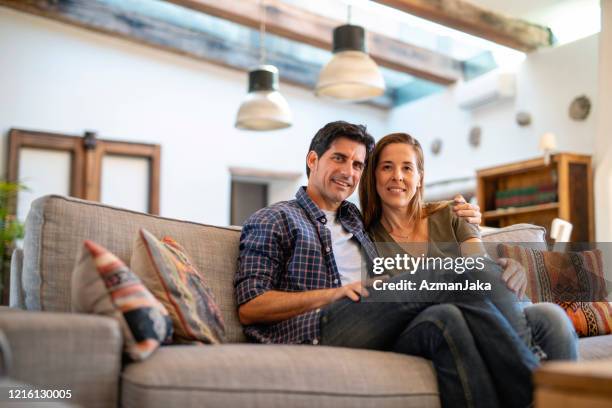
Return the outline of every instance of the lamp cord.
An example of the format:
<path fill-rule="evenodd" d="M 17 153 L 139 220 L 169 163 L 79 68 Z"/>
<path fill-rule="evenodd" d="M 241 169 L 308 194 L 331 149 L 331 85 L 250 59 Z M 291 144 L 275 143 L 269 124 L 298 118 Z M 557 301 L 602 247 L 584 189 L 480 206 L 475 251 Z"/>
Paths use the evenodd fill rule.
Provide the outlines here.
<path fill-rule="evenodd" d="M 261 17 L 260 20 L 260 34 L 259 38 L 260 44 L 260 65 L 263 65 L 265 63 L 266 57 L 265 36 L 266 34 L 265 26 L 266 10 L 265 5 L 263 0 L 259 0 Z"/>
<path fill-rule="evenodd" d="M 353 4 L 349 3 L 347 9 L 347 24 L 349 25 L 351 24 L 352 14 L 352 5 Z"/>

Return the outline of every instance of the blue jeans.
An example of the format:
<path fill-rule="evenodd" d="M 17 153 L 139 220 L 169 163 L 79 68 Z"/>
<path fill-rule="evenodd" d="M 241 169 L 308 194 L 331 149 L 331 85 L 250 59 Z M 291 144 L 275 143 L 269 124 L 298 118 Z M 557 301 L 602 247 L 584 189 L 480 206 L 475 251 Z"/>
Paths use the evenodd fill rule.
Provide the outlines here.
<path fill-rule="evenodd" d="M 394 351 L 407 354 L 420 356 L 431 360 L 436 371 L 442 407 L 474 407 L 482 405 L 493 407 L 499 406 L 498 398 L 487 368 L 477 348 L 476 343 L 459 307 L 449 304 L 429 306 L 415 318 L 397 341 Z M 547 360 L 576 360 L 578 356 L 577 345 L 577 335 L 567 315 L 558 305 L 550 303 L 529 304 L 524 307 L 524 313 L 535 342 L 547 356 Z"/>
<path fill-rule="evenodd" d="M 502 401 L 506 407 L 526 407 L 532 402 L 531 372 L 538 366 L 538 360 L 492 301 L 478 293 L 462 294 L 463 298 L 453 300 L 453 305 L 448 304 L 452 299 L 441 297 L 439 302 L 423 301 L 418 292 L 402 295 L 392 302 L 377 302 L 376 297 L 381 296 L 375 291 L 371 291 L 369 302 L 354 302 L 349 299 L 341 299 L 323 309 L 321 316 L 321 344 L 325 345 L 395 351 L 426 356 L 432 359 L 437 370 L 443 406 L 471 406 L 496 407 Z M 469 274 L 461 276 L 451 273 L 448 279 L 471 279 Z M 389 281 L 400 281 L 404 275 L 398 275 Z"/>
<path fill-rule="evenodd" d="M 479 351 L 475 340 L 469 327 L 461 311 L 457 306 L 450 304 L 442 304 L 429 307 L 419 314 L 400 335 L 393 349 L 396 352 L 424 357 L 432 361 L 436 373 L 441 403 L 442 407 L 500 407 L 497 393 L 489 371 Z"/>
<path fill-rule="evenodd" d="M 393 351 L 420 356 L 431 360 L 436 371 L 442 407 L 474 407 L 482 405 L 492 407 L 499 406 L 498 398 L 492 381 L 469 328 L 458 307 L 450 304 L 430 306 L 419 314 L 402 334 Z M 576 360 L 578 355 L 577 348 L 577 335 L 566 313 L 557 305 L 550 303 L 538 303 L 525 306 L 524 313 L 535 342 L 547 356 L 547 360 Z"/>
<path fill-rule="evenodd" d="M 574 328 L 570 320 L 563 309 L 557 305 L 552 303 L 544 303 L 532 304 L 529 302 L 523 310 L 534 338 L 535 343 L 543 350 L 547 357 L 547 360 L 578 360 L 578 337 Z"/>
<path fill-rule="evenodd" d="M 578 354 L 578 337 L 570 320 L 562 308 L 553 303 L 542 303 L 534 304 L 529 301 L 525 302 L 520 301 L 514 294 L 507 290 L 506 284 L 501 280 L 501 269 L 493 264 L 489 264 L 484 270 L 470 272 L 483 281 L 490 282 L 497 291 L 491 296 L 491 300 L 509 322 L 519 336 L 538 357 L 547 360 L 577 360 Z"/>

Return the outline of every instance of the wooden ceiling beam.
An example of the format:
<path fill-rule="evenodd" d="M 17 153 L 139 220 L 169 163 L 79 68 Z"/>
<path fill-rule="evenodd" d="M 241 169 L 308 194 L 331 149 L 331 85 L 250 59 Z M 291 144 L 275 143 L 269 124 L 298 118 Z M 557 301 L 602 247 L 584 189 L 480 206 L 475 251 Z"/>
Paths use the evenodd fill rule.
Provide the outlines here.
<path fill-rule="evenodd" d="M 177 54 L 190 57 L 241 71 L 248 71 L 259 64 L 259 53 L 255 47 L 246 47 L 242 44 L 231 43 L 224 38 L 132 12 L 126 11 L 106 3 L 89 0 L 0 0 L 0 5 L 94 31 L 110 35 L 114 37 L 150 46 Z M 315 87 L 318 75 L 323 66 L 319 63 L 307 61 L 286 53 L 268 53 L 267 62 L 276 66 L 281 80 L 311 90 Z M 393 90 L 387 90 L 386 94 L 366 104 L 387 109 L 394 106 Z M 247 76 L 245 76 L 245 94 Z"/>
<path fill-rule="evenodd" d="M 368 54 L 380 65 L 443 85 L 449 85 L 463 77 L 462 62 L 444 55 L 376 33 L 367 31 Z M 267 0 L 263 3 L 266 8 L 266 30 L 276 35 L 324 49 L 331 50 L 333 29 L 346 22 L 330 19 L 290 5 L 278 0 Z M 258 0 L 234 0 L 230 1 L 208 0 L 165 0 L 172 3 L 254 28 L 259 28 L 261 15 L 261 6 Z"/>
<path fill-rule="evenodd" d="M 554 37 L 550 28 L 531 23 L 481 8 L 464 0 L 373 0 L 379 3 L 402 11 L 455 29 L 525 52 L 529 52 L 541 47 L 554 45 Z"/>

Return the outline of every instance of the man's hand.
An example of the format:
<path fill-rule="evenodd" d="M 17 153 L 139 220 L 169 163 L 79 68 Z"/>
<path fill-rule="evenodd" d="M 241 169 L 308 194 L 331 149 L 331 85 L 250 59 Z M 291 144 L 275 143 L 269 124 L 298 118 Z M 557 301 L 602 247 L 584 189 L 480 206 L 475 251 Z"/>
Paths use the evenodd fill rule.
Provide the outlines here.
<path fill-rule="evenodd" d="M 479 225 L 481 222 L 482 215 L 480 212 L 480 208 L 478 205 L 467 203 L 465 199 L 462 195 L 458 194 L 454 198 L 454 202 L 452 207 L 455 214 L 459 217 L 465 218 L 467 222 L 472 224 Z"/>
<path fill-rule="evenodd" d="M 365 297 L 369 296 L 369 293 L 364 286 L 361 281 L 357 281 L 337 288 L 336 287 L 332 301 L 335 301 L 344 297 L 347 297 L 356 302 L 358 302 L 361 297 Z"/>
<path fill-rule="evenodd" d="M 362 297 L 367 297 L 369 294 L 360 280 L 347 285 L 336 288 L 319 289 L 297 292 L 287 292 L 274 290 L 270 290 L 239 306 L 238 310 L 239 320 L 243 325 L 247 325 L 259 323 L 269 324 L 278 322 L 289 319 L 303 313 L 323 307 L 343 297 L 347 297 L 356 302 Z"/>
<path fill-rule="evenodd" d="M 501 277 L 509 289 L 516 293 L 518 298 L 522 299 L 525 293 L 527 286 L 527 279 L 526 272 L 522 265 L 514 259 L 506 258 L 499 258 L 497 262 L 503 269 L 503 272 Z"/>

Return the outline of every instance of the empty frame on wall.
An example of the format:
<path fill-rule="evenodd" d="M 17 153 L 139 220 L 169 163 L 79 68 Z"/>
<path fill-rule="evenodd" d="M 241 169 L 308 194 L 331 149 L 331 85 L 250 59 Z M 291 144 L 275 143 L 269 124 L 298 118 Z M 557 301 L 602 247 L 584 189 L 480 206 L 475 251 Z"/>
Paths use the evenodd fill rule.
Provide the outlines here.
<path fill-rule="evenodd" d="M 29 188 L 19 193 L 16 210 L 17 217 L 23 220 L 29 209 L 31 202 L 36 198 L 46 194 L 62 194 L 153 214 L 159 214 L 160 145 L 113 141 L 98 139 L 94 132 L 86 132 L 83 137 L 41 132 L 13 129 L 9 133 L 9 152 L 7 173 L 9 181 L 18 181 Z"/>

